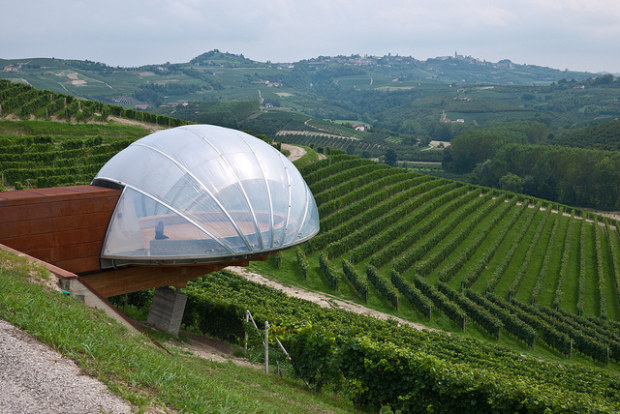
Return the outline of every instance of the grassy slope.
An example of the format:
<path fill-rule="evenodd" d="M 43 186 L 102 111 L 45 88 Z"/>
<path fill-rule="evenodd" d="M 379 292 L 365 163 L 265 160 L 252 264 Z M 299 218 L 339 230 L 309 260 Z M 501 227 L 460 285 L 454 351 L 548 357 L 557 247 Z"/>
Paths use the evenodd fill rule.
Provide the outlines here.
<path fill-rule="evenodd" d="M 30 263 L 0 250 L 0 317 L 31 334 L 66 356 L 75 360 L 84 372 L 101 380 L 116 394 L 128 400 L 142 411 L 154 406 L 163 406 L 185 412 L 261 412 L 266 413 L 319 411 L 324 412 L 354 412 L 350 404 L 326 395 L 309 392 L 301 382 L 266 374 L 259 370 L 205 360 L 190 355 L 169 344 L 171 355 L 156 347 L 143 336 L 130 335 L 126 329 L 99 312 L 85 307 L 79 301 L 28 281 L 33 268 Z M 46 271 L 37 271 L 40 278 Z"/>

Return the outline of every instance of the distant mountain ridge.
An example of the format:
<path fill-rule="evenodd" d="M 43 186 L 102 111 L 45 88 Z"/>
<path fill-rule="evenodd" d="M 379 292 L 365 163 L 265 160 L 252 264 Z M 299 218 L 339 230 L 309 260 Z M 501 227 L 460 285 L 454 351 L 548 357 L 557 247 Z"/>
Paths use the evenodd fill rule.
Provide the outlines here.
<path fill-rule="evenodd" d="M 358 77 L 368 80 L 368 86 L 377 89 L 384 88 L 408 88 L 416 83 L 459 84 L 527 85 L 548 84 L 564 79 L 581 80 L 597 76 L 593 73 L 565 71 L 532 65 L 517 64 L 506 59 L 495 63 L 468 56 L 458 55 L 432 58 L 424 61 L 409 57 L 389 54 L 385 56 L 322 56 L 290 63 L 257 62 L 240 55 L 224 52 L 215 49 L 200 55 L 184 63 L 169 63 L 146 65 L 138 67 L 113 67 L 100 62 L 48 58 L 0 59 L 0 78 L 27 83 L 39 88 L 127 106 L 147 101 L 139 96 L 149 97 L 149 87 L 162 95 L 188 100 L 204 100 L 210 94 L 219 96 L 209 99 L 246 99 L 246 94 L 233 94 L 215 91 L 251 88 L 254 95 L 257 84 L 276 85 L 284 88 L 307 89 L 323 80 L 341 87 L 362 87 L 355 79 L 351 85 L 340 81 L 341 76 L 345 81 Z M 137 98 L 130 102 L 128 96 Z"/>

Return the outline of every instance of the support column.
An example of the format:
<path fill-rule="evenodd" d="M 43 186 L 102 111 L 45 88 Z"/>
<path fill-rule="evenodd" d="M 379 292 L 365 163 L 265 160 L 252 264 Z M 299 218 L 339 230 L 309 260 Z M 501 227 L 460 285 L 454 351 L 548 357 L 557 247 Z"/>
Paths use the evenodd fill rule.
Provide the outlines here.
<path fill-rule="evenodd" d="M 178 335 L 187 299 L 187 296 L 181 292 L 167 287 L 159 287 L 155 289 L 147 320 L 148 323 L 175 336 Z"/>

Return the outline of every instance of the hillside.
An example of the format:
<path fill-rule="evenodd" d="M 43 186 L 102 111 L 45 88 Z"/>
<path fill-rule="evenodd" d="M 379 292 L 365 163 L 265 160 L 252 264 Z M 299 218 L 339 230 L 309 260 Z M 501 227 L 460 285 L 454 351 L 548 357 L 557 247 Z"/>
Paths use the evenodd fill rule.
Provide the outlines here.
<path fill-rule="evenodd" d="M 0 318 L 8 321 L 79 365 L 82 375 L 89 375 L 104 383 L 113 394 L 125 400 L 138 412 L 156 413 L 169 412 L 186 412 L 191 413 L 220 412 L 224 413 L 253 412 L 273 413 L 290 412 L 303 413 L 312 410 L 334 413 L 356 412 L 349 402 L 328 395 L 307 390 L 300 381 L 267 374 L 253 367 L 243 367 L 230 363 L 212 362 L 188 353 L 184 342 L 172 341 L 166 344 L 167 352 L 155 346 L 146 335 L 133 335 L 123 326 L 109 318 L 102 312 L 85 307 L 79 300 L 41 286 L 49 276 L 46 271 L 0 249 Z M 62 384 L 68 393 L 75 393 L 74 397 L 60 402 L 61 392 L 52 403 L 46 406 L 43 393 L 38 395 L 35 382 L 24 387 L 30 392 L 25 395 L 11 395 L 15 398 L 32 398 L 38 400 L 26 406 L 28 410 L 40 408 L 42 412 L 61 412 L 75 406 L 75 412 L 88 412 L 84 404 L 71 405 L 78 396 L 76 384 Z M 42 365 L 20 366 L 22 370 L 34 370 L 33 375 L 39 382 L 48 377 L 51 383 L 59 380 L 59 368 L 52 366 L 51 371 L 46 373 Z M 94 395 L 82 396 L 92 403 L 97 401 Z M 5 390 L 15 391 L 8 387 L 11 382 L 7 380 Z M 27 352 L 20 349 L 22 359 Z M 11 396 L 3 395 L 0 400 Z M 170 338 L 162 337 L 162 342 Z"/>
<path fill-rule="evenodd" d="M 619 346 L 615 333 L 606 340 L 594 325 L 617 326 L 620 315 L 619 294 L 620 235 L 618 222 L 565 206 L 523 196 L 421 175 L 342 155 L 301 169 L 315 195 L 321 219 L 321 233 L 305 245 L 304 252 L 285 252 L 281 260 L 283 270 L 275 270 L 272 264 L 252 264 L 254 269 L 282 281 L 344 295 L 425 324 L 482 338 L 499 340 L 519 349 L 562 360 L 581 354 L 592 360 L 607 361 L 608 349 Z M 577 343 L 587 331 L 600 351 Z M 619 349 L 608 354 L 617 361 Z"/>
<path fill-rule="evenodd" d="M 618 115 L 615 93 L 610 95 L 609 75 L 599 77 L 595 74 L 563 71 L 530 65 L 519 65 L 506 60 L 494 63 L 467 56 L 451 56 L 420 61 L 410 57 L 396 56 L 349 56 L 321 57 L 289 63 L 255 62 L 238 55 L 213 50 L 184 63 L 164 63 L 132 68 L 111 67 L 97 62 L 39 58 L 15 60 L 0 60 L 0 78 L 31 85 L 37 88 L 133 109 L 138 108 L 153 112 L 180 110 L 188 103 L 230 101 L 254 101 L 266 108 L 279 108 L 325 119 L 344 119 L 368 122 L 376 128 L 423 137 L 427 134 L 438 140 L 456 132 L 439 123 L 443 112 L 451 120 L 463 119 L 466 125 L 481 125 L 493 121 L 538 118 L 557 128 Z M 194 112 L 183 111 L 183 115 L 177 118 L 192 120 Z M 593 83 L 590 78 L 601 79 Z"/>
<path fill-rule="evenodd" d="M 294 357 L 294 369 L 315 386 L 341 391 L 359 407 L 377 409 L 382 403 L 410 410 L 418 404 L 436 404 L 444 410 L 463 410 L 463 404 L 482 404 L 490 410 L 614 411 L 618 408 L 617 384 L 620 359 L 620 223 L 560 204 L 512 193 L 419 174 L 343 153 L 336 150 L 324 150 L 331 156 L 299 168 L 315 197 L 321 219 L 321 233 L 300 248 L 273 257 L 269 262 L 253 264 L 252 269 L 282 282 L 328 292 L 452 334 L 415 333 L 390 322 L 380 322 L 303 304 L 224 272 L 203 277 L 189 287 L 185 326 L 238 341 L 244 329 L 239 322 L 249 308 L 259 321 L 271 321 Z M 0 168 L 4 180 L 20 186 L 57 185 L 83 181 L 117 151 L 145 132 L 143 128 L 108 122 L 101 116 L 105 105 L 79 102 L 68 122 L 25 120 L 0 122 Z M 337 136 L 340 127 L 299 118 L 290 130 L 309 126 Z M 94 106 L 88 118 L 97 123 L 76 123 L 75 114 L 84 113 L 89 104 Z M 50 93 L 27 89 L 32 96 L 15 109 Z M 181 120 L 158 116 L 153 119 L 169 125 Z M 42 111 L 57 100 L 51 100 L 34 111 Z M 122 110 L 136 118 L 141 113 Z M 419 389 L 421 383 L 434 385 Z"/>

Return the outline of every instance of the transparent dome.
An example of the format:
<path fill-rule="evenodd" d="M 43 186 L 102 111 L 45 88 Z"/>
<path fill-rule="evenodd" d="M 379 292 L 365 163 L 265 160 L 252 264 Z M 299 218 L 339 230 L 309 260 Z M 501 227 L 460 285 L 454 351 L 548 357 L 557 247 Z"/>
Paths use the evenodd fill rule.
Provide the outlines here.
<path fill-rule="evenodd" d="M 195 263 L 258 255 L 286 248 L 306 241 L 319 232 L 319 216 L 314 198 L 299 172 L 289 160 L 274 148 L 261 140 L 240 131 L 209 125 L 191 125 L 156 132 L 135 142 L 108 161 L 101 169 L 93 181 L 93 185 L 122 187 L 123 191 L 110 221 L 101 254 L 103 267 L 134 263 Z"/>

